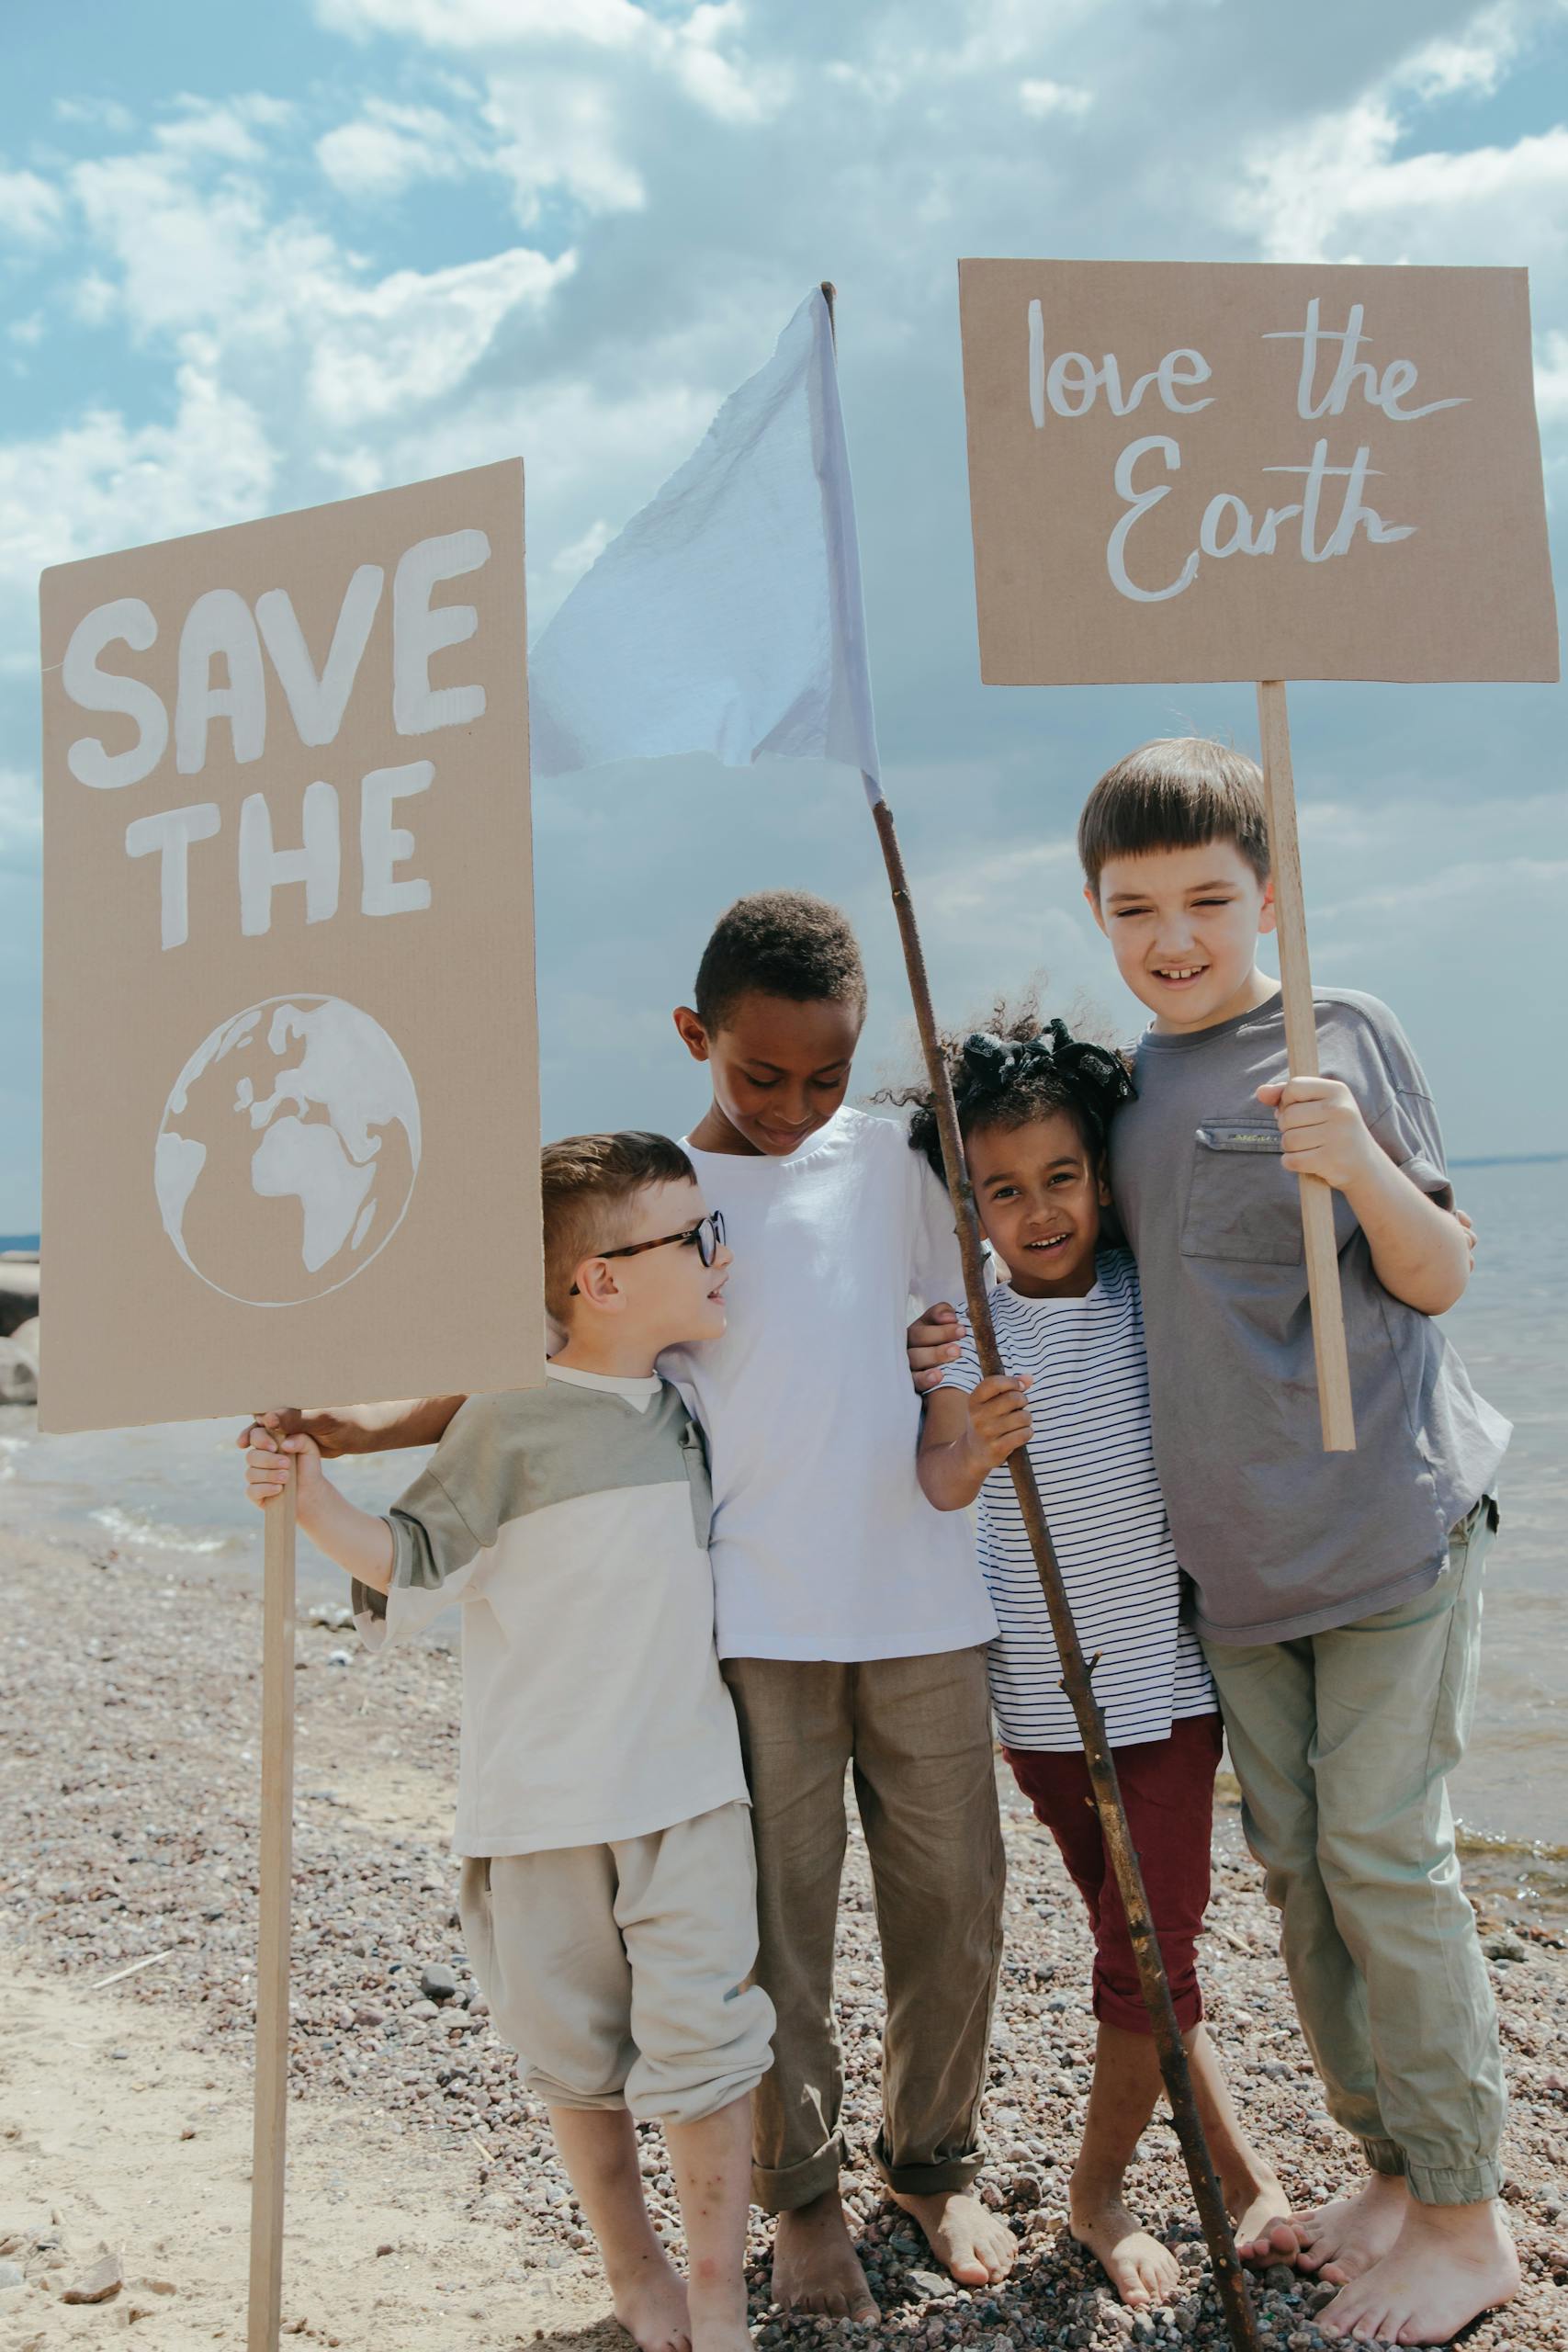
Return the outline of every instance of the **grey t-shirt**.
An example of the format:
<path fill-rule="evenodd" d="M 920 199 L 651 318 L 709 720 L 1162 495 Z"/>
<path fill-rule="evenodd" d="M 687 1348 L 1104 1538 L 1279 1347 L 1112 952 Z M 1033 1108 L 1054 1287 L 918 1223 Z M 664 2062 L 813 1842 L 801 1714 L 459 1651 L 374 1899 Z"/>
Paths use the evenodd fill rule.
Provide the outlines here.
<path fill-rule="evenodd" d="M 1211 1641 L 1248 1645 L 1294 1638 L 1372 1615 L 1427 1588 L 1440 1571 L 1450 1529 L 1495 1485 L 1510 1425 L 1478 1396 L 1438 1322 L 1395 1300 L 1375 1277 L 1366 1239 L 1342 1193 L 1334 1196 L 1357 1438 L 1354 1453 L 1323 1452 L 1296 1176 L 1282 1168 L 1274 1114 L 1256 1102 L 1255 1089 L 1288 1074 L 1280 998 L 1195 1035 L 1145 1035 L 1135 1058 L 1138 1099 L 1117 1114 L 1110 1140 L 1114 1199 L 1140 1269 L 1150 1368 L 1155 1456 L 1180 1563 L 1198 1589 L 1199 1631 Z M 1452 1206 L 1436 1112 L 1412 1050 L 1392 1012 L 1373 998 L 1340 989 L 1314 989 L 1321 1070 L 1351 1088 L 1374 1138 L 1424 1192 Z"/>

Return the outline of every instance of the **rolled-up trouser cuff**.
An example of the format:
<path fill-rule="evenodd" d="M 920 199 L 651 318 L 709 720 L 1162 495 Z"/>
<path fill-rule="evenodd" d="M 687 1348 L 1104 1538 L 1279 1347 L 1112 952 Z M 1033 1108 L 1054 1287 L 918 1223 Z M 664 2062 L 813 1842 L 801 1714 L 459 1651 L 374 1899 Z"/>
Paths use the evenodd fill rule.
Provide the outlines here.
<path fill-rule="evenodd" d="M 810 2156 L 790 2166 L 776 2169 L 752 2165 L 752 2192 L 754 2201 L 767 2212 L 775 2214 L 799 2209 L 836 2187 L 846 2153 L 841 2135 L 836 2134 Z"/>
<path fill-rule="evenodd" d="M 1491 2200 L 1501 2194 L 1503 2177 L 1500 2165 L 1494 2159 L 1473 2165 L 1450 2168 L 1438 2168 L 1411 2164 L 1406 2165 L 1408 2183 L 1413 2196 L 1423 2204 L 1438 2206 L 1465 2205 Z"/>
<path fill-rule="evenodd" d="M 967 2155 L 933 2163 L 894 2165 L 888 2161 L 884 2138 L 879 2133 L 872 2151 L 876 2169 L 896 2194 L 916 2196 L 952 2194 L 968 2189 L 983 2167 L 984 2156 L 979 2149 Z"/>
<path fill-rule="evenodd" d="M 1361 2137 L 1360 2143 L 1367 2164 L 1371 2170 L 1383 2176 L 1404 2176 L 1407 2170 L 1404 2153 L 1393 2141 L 1382 2138 Z"/>

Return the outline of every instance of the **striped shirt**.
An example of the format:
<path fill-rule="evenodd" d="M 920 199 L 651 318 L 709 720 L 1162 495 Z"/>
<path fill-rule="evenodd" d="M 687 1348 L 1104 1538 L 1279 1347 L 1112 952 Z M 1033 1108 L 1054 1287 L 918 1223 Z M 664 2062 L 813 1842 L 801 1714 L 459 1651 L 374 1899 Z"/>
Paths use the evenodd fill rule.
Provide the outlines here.
<path fill-rule="evenodd" d="M 1083 1649 L 1089 1657 L 1100 1653 L 1093 1681 L 1113 1747 L 1164 1739 L 1174 1722 L 1212 1713 L 1217 1703 L 1198 1641 L 1183 1610 L 1183 1584 L 1153 1462 L 1148 1378 L 1137 1272 L 1129 1253 L 1109 1250 L 1099 1254 L 1095 1286 L 1082 1298 L 1025 1298 L 1002 1284 L 990 1301 L 1002 1360 L 1009 1374 L 1032 1374 L 1030 1453 Z M 979 1560 L 1001 1630 L 989 1653 L 992 1700 L 1003 1740 L 1020 1749 L 1061 1752 L 1081 1747 L 1016 1494 L 1005 1465 L 988 1476 L 979 1497 Z M 967 1318 L 961 1318 L 961 1355 L 946 1369 L 942 1385 L 969 1392 L 982 1377 Z"/>

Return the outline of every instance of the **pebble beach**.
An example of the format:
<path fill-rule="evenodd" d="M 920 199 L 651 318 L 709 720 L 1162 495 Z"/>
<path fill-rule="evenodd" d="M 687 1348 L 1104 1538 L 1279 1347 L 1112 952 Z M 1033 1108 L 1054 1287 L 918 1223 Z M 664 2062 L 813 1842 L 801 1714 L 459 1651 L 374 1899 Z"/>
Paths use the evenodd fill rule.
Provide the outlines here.
<path fill-rule="evenodd" d="M 232 1579 L 0 1528 L 3 1855 L 0 1859 L 0 2352 L 102 2340 L 127 2328 L 155 2347 L 243 2343 L 259 1739 L 260 1599 Z M 372 1665 L 334 1603 L 303 1606 L 299 1638 L 290 2198 L 285 2301 L 289 2333 L 331 2346 L 625 2345 L 538 2109 L 523 2098 L 462 1951 L 446 1839 L 457 1763 L 457 1660 L 440 1642 Z M 911 2224 L 886 2204 L 865 2155 L 875 2124 L 881 1985 L 863 1847 L 853 1831 L 840 1937 L 840 2012 L 850 2083 L 848 2201 L 883 2317 L 875 2329 L 784 2321 L 770 2308 L 766 2232 L 759 2218 L 752 2246 L 753 2325 L 764 2352 L 842 2341 L 872 2347 L 1203 2346 L 1224 2341 L 1173 2133 L 1156 2119 L 1131 2183 L 1135 2209 L 1179 2249 L 1185 2291 L 1163 2311 L 1132 2319 L 1063 2229 L 1066 2177 L 1089 2083 L 1088 1940 L 1055 1849 L 1004 1779 L 1010 1935 L 990 2076 L 985 2194 L 1021 2239 L 1020 2265 L 1001 2289 L 970 2294 L 937 2273 Z M 1466 2334 L 1477 2352 L 1562 2352 L 1568 2332 L 1568 1956 L 1555 1925 L 1495 1909 L 1477 1899 L 1499 2003 L 1513 2098 L 1506 2197 L 1525 2269 L 1524 2293 Z M 1294 2195 L 1314 2199 L 1350 2177 L 1353 2151 L 1324 2112 L 1275 1951 L 1274 1927 L 1228 1804 L 1216 1826 L 1215 1894 L 1202 1961 L 1212 2025 L 1248 2123 Z M 1278 2267 L 1256 2282 L 1262 2344 L 1271 2352 L 1314 2352 L 1324 2290 Z M 643 2162 L 651 2204 L 678 2257 L 679 2220 L 658 2133 L 648 2132 Z"/>

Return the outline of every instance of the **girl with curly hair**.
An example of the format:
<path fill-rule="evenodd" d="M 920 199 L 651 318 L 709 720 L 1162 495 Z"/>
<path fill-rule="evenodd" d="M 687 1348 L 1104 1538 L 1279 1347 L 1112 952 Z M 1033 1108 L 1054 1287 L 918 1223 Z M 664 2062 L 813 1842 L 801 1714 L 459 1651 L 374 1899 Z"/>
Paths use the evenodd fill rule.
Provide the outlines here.
<path fill-rule="evenodd" d="M 1137 1268 L 1101 1225 L 1111 1200 L 1104 1156 L 1109 1122 L 1134 1091 L 1122 1057 L 1024 1007 L 995 1010 L 990 1029 L 944 1041 L 970 1179 L 998 1279 L 991 1305 L 1005 1375 L 983 1379 L 968 1321 L 961 1316 L 957 1351 L 926 1399 L 919 1466 L 923 1489 L 939 1510 L 978 1505 L 980 1562 L 1001 1630 L 990 1651 L 990 1690 L 1007 1758 L 1037 1817 L 1049 1828 L 1089 1911 L 1095 1942 L 1092 1999 L 1099 2028 L 1094 2079 L 1070 2193 L 1069 2224 L 1134 2309 L 1168 2302 L 1181 2276 L 1171 2249 L 1143 2230 L 1123 2201 L 1124 2177 L 1160 2092 L 1160 2075 L 1132 1948 L 1040 1585 L 1007 1462 L 1027 1445 L 1106 1724 L 1209 2143 L 1234 2219 L 1246 2235 L 1287 2209 L 1279 2180 L 1242 2131 L 1205 2027 L 1194 1952 L 1209 1895 L 1213 1786 L 1222 1744 L 1215 1697 L 1189 1612 L 1154 1464 Z M 935 1113 L 929 1091 L 908 1089 L 894 1099 L 914 1106 L 910 1143 L 942 1173 Z"/>

